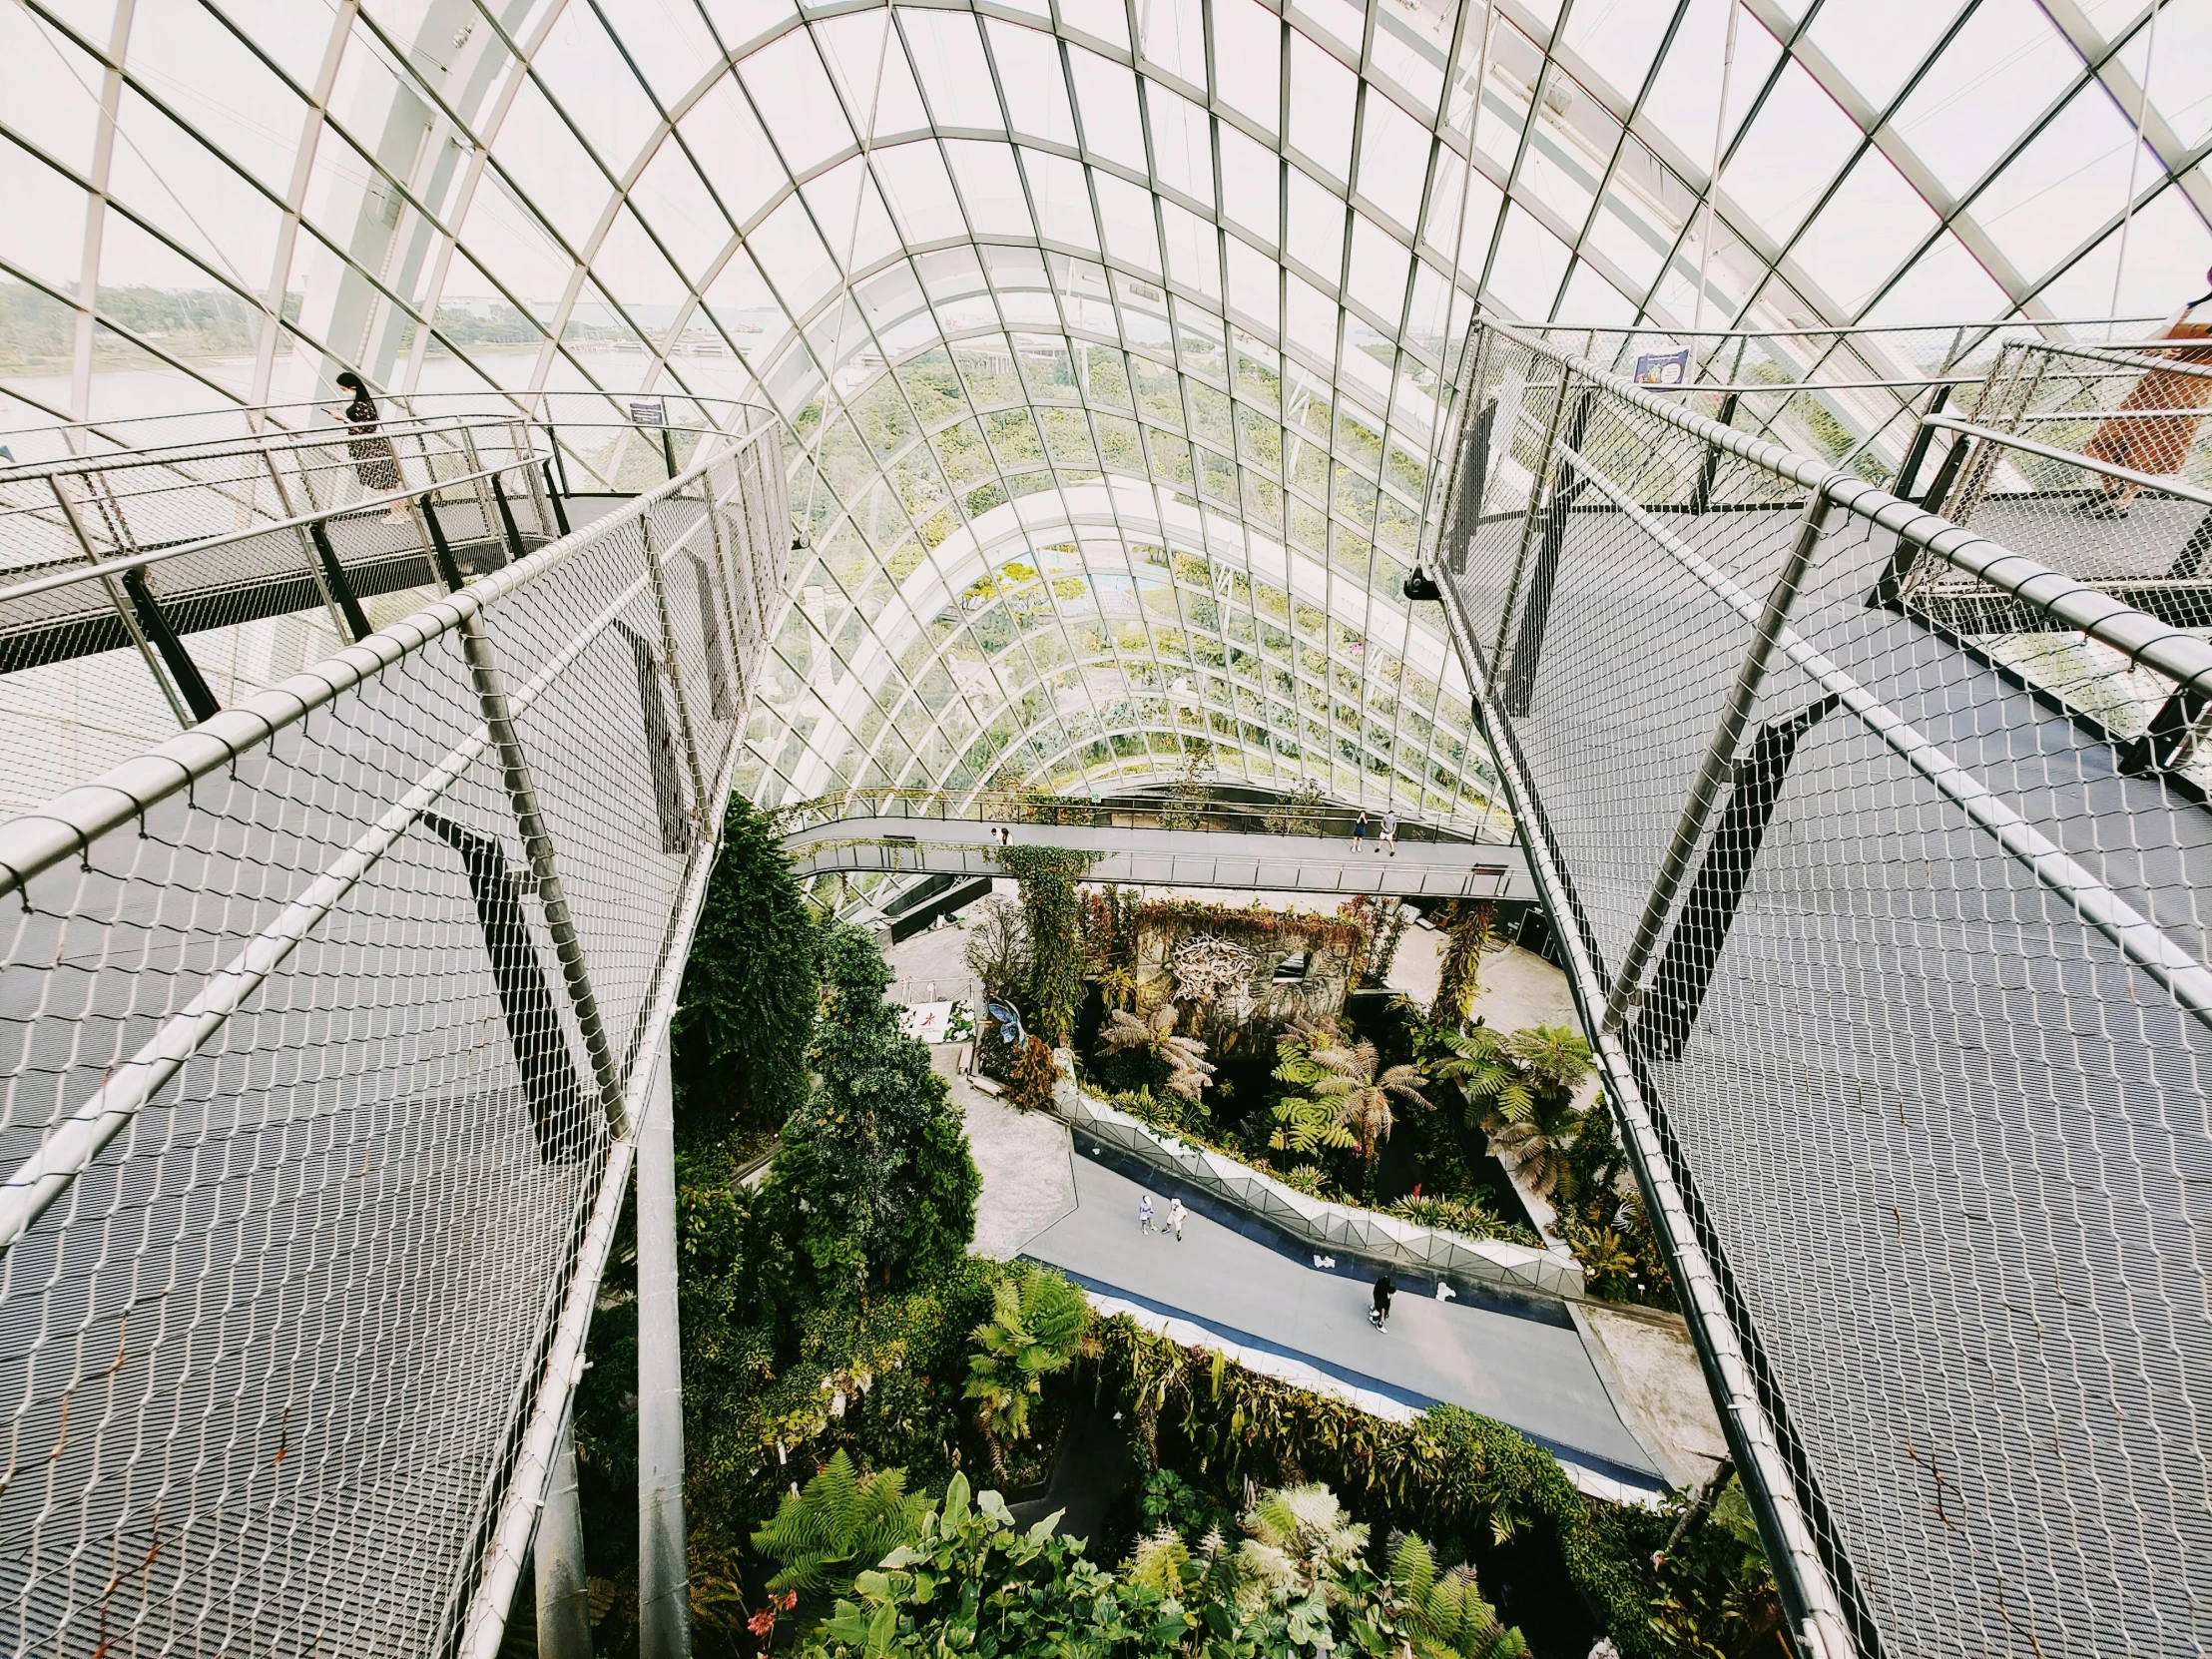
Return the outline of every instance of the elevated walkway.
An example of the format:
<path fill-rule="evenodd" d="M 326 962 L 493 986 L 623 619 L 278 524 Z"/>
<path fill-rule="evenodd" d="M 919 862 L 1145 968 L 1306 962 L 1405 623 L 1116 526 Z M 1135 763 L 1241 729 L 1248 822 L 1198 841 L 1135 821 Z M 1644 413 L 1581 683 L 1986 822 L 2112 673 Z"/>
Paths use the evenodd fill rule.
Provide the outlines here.
<path fill-rule="evenodd" d="M 1400 841 L 1394 854 L 1378 850 L 1372 837 L 1358 851 L 1349 837 L 1148 827 L 1025 824 L 1011 827 L 1012 845 L 1068 847 L 1097 854 L 1087 878 L 1100 882 L 1408 897 L 1531 900 L 1537 895 L 1519 847 L 1489 843 Z M 994 856 L 992 826 L 981 821 L 866 817 L 825 823 L 792 832 L 784 840 L 799 878 L 840 872 L 985 878 L 1008 873 Z"/>

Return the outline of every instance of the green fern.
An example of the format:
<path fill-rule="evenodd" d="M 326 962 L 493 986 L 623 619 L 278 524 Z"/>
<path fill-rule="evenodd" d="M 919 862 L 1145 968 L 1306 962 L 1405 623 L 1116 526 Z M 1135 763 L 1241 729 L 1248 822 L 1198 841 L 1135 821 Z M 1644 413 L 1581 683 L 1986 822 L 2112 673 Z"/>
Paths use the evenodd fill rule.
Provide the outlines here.
<path fill-rule="evenodd" d="M 773 1520 L 752 1535 L 755 1550 L 783 1564 L 768 1586 L 772 1593 L 836 1594 L 849 1587 L 854 1577 L 914 1535 L 928 1501 L 906 1492 L 906 1472 L 898 1467 L 867 1474 L 855 1469 L 846 1453 L 840 1448 L 799 1493 L 785 1495 Z"/>
<path fill-rule="evenodd" d="M 1390 1576 L 1400 1591 L 1403 1627 L 1412 1640 L 1416 1659 L 1523 1659 L 1528 1647 L 1518 1627 L 1504 1627 L 1492 1606 L 1481 1595 L 1473 1568 L 1461 1564 L 1438 1573 L 1432 1552 L 1420 1538 L 1408 1534 L 1391 1557 Z"/>
<path fill-rule="evenodd" d="M 978 1419 L 1003 1476 L 1002 1442 L 1027 1437 L 1031 1407 L 1041 1395 L 1043 1379 L 1064 1370 L 1087 1346 L 1092 1313 L 1081 1291 L 1059 1276 L 1032 1267 L 995 1285 L 992 1318 L 975 1327 L 964 1397 L 978 1401 Z"/>

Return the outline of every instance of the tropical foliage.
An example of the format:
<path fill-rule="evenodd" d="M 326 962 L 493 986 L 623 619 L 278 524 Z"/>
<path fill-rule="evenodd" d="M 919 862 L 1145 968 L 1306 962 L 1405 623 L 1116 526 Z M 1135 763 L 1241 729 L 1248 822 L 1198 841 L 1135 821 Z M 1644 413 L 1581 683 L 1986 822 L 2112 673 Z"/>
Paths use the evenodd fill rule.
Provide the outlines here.
<path fill-rule="evenodd" d="M 1536 1026 L 1507 1034 L 1484 1025 L 1461 1035 L 1443 1032 L 1441 1040 L 1449 1056 L 1434 1066 L 1436 1074 L 1459 1082 L 1496 1156 L 1542 1198 L 1572 1199 L 1576 1175 L 1566 1151 L 1581 1123 L 1573 1096 L 1593 1070 L 1588 1043 L 1564 1026 Z"/>
<path fill-rule="evenodd" d="M 1167 1525 L 1140 1539 L 1118 1575 L 1088 1560 L 1083 1542 L 1058 1535 L 1056 1514 L 1022 1531 L 995 1490 L 973 1498 L 965 1477 L 956 1474 L 877 1569 L 855 1575 L 852 1599 L 840 1599 L 804 1645 L 808 1659 L 932 1659 L 951 1654 L 1108 1659 L 1292 1659 L 1332 1655 L 1401 1659 L 1408 1646 L 1422 1659 L 1512 1659 L 1526 1650 L 1517 1633 L 1499 1630 L 1466 1567 L 1439 1576 L 1417 1537 L 1401 1542 L 1387 1577 L 1369 1566 L 1367 1527 L 1349 1519 L 1327 1487 L 1310 1484 L 1263 1492 L 1243 1519 L 1244 1540 L 1233 1550 L 1218 1527 L 1194 1539 Z M 1393 1577 L 1399 1567 L 1419 1576 L 1417 1595 Z"/>
<path fill-rule="evenodd" d="M 754 1550 L 782 1564 L 767 1586 L 772 1595 L 795 1591 L 810 1596 L 846 1593 L 856 1573 L 874 1564 L 913 1533 L 927 1501 L 906 1491 L 906 1471 L 898 1467 L 868 1474 L 857 1471 L 841 1446 L 802 1490 L 785 1495 L 773 1520 L 751 1536 Z"/>
<path fill-rule="evenodd" d="M 1438 986 L 1428 1015 L 1431 1024 L 1456 1033 L 1467 1021 L 1477 989 L 1480 956 L 1493 937 L 1493 911 L 1489 904 L 1472 900 L 1452 900 L 1441 906 L 1431 919 L 1446 935 L 1446 950 L 1439 968 Z"/>
<path fill-rule="evenodd" d="M 1096 855 L 1073 849 L 1043 846 L 1014 846 L 997 849 L 993 856 L 1018 882 L 1030 959 L 1027 1013 L 1041 1036 L 1054 1048 L 1067 1045 L 1082 998 L 1082 959 L 1079 936 L 1082 909 L 1079 882 Z"/>
<path fill-rule="evenodd" d="M 1032 1409 L 1040 1397 L 1044 1379 L 1064 1371 L 1087 1347 L 1092 1314 L 1082 1293 L 1061 1276 L 1031 1267 L 995 1285 L 991 1317 L 974 1328 L 964 1396 L 976 1402 L 978 1422 L 1001 1478 L 1005 1473 L 1004 1442 L 1028 1437 Z"/>
<path fill-rule="evenodd" d="M 1098 1040 L 1102 1055 L 1141 1051 L 1158 1060 L 1165 1069 L 1164 1087 L 1187 1100 L 1196 1101 L 1216 1068 L 1206 1061 L 1206 1044 L 1197 1038 L 1175 1033 L 1178 1011 L 1174 1003 L 1164 1003 L 1147 1017 L 1113 1008 Z"/>
<path fill-rule="evenodd" d="M 962 1121 L 922 1044 L 900 1031 L 896 1010 L 882 998 L 891 975 L 871 937 L 855 927 L 836 927 L 826 936 L 824 1005 L 811 1056 L 820 1083 L 811 1099 L 787 1123 L 761 1202 L 765 1219 L 794 1246 L 798 1277 L 789 1289 L 810 1300 L 870 1288 L 895 1290 L 943 1270 L 960 1257 L 971 1235 L 980 1179 L 967 1148 Z"/>
<path fill-rule="evenodd" d="M 1282 1099 L 1273 1110 L 1279 1126 L 1269 1140 L 1272 1148 L 1306 1154 L 1322 1147 L 1358 1147 L 1362 1154 L 1372 1195 L 1376 1162 L 1394 1125 L 1393 1099 L 1426 1109 L 1430 1103 L 1420 1091 L 1427 1079 L 1417 1067 L 1404 1063 L 1382 1069 L 1377 1045 L 1366 1039 L 1348 1041 L 1329 1025 L 1303 1020 L 1295 1022 L 1279 1041 L 1277 1078 L 1306 1092 Z"/>
<path fill-rule="evenodd" d="M 688 1139 L 719 1136 L 733 1120 L 772 1130 L 799 1108 L 808 1090 L 806 1059 L 820 991 L 819 930 L 764 814 L 738 799 L 726 814 L 723 844 L 710 879 L 675 1018 L 672 1063 Z"/>

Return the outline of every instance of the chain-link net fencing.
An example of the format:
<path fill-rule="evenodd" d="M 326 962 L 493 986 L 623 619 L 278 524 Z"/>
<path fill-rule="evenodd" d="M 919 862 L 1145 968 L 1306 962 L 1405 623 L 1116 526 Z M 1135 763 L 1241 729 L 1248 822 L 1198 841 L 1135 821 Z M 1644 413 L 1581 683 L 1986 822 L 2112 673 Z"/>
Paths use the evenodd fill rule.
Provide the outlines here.
<path fill-rule="evenodd" d="M 2208 1127 L 2212 823 L 2195 773 L 2143 752 L 2111 706 L 2203 708 L 2212 673 L 2204 630 L 2104 591 L 2114 560 L 2074 570 L 2062 537 L 2028 557 L 1936 518 L 1833 465 L 1723 427 L 1617 375 L 1505 329 L 1482 328 L 1471 347 L 1453 472 L 1432 564 L 1540 884 L 1546 887 L 1650 1211 L 1672 1248 L 1708 1369 L 1794 1612 L 1829 1654 L 2185 1654 L 2212 1628 L 2212 1512 L 2205 1503 L 2212 1338 L 2206 1307 L 2212 1156 Z M 2005 646 L 2019 636 L 2084 640 L 2100 651 L 2071 682 L 2022 677 Z M 2131 517 L 2134 571 L 2180 556 L 2193 520 Z M 2078 484 L 2019 471 L 2015 513 L 2072 511 Z M 1930 595 L 1966 595 L 1985 622 L 1964 630 Z"/>
<path fill-rule="evenodd" d="M 734 773 L 743 713 L 789 542 L 778 433 L 763 429 L 586 528 L 492 571 L 451 570 L 451 592 L 0 830 L 0 1648 L 19 1654 L 490 1652 L 498 1637 L 575 1374 L 645 1095 Z"/>

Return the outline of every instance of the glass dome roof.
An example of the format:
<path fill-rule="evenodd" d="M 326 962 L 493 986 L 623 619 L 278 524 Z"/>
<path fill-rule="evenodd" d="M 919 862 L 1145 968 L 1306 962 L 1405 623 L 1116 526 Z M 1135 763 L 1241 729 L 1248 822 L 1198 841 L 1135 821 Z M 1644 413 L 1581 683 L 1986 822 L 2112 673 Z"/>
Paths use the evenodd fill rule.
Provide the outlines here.
<path fill-rule="evenodd" d="M 1166 0 L 792 7 L 775 0 L 30 0 L 0 12 L 0 126 L 12 210 L 0 220 L 0 424 L 313 397 L 348 363 L 393 391 L 660 393 L 768 401 L 791 423 L 792 500 L 804 534 L 754 744 L 756 794 L 782 800 L 861 785 L 1096 789 L 1189 773 L 1376 804 L 1496 830 L 1465 685 L 1438 629 L 1402 601 L 1438 446 L 1434 402 L 1472 308 L 1530 321 L 1762 328 L 2165 312 L 2195 293 L 2212 255 L 2212 2 L 2088 0 L 1575 0 L 1454 7 L 1437 0 Z"/>

